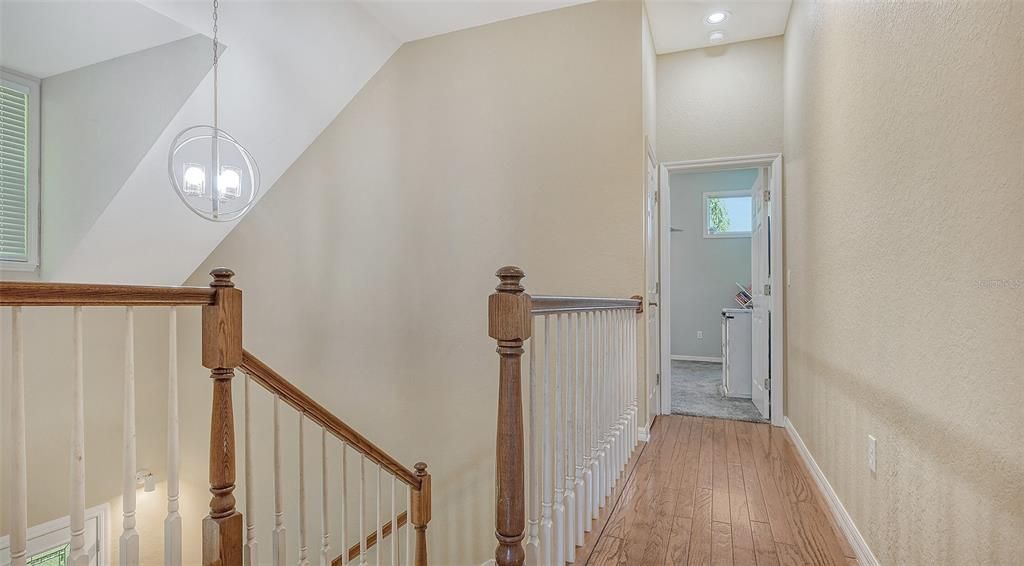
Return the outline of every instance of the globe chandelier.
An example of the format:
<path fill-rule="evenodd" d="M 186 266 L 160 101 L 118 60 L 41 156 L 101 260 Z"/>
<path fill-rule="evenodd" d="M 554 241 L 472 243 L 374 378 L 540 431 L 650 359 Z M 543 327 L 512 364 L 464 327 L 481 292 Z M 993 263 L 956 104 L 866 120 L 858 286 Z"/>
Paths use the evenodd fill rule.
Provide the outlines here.
<path fill-rule="evenodd" d="M 260 187 L 260 175 L 258 166 L 251 153 L 227 132 L 219 128 L 218 119 L 219 57 L 218 20 L 219 0 L 213 0 L 213 104 L 212 125 L 197 125 L 186 128 L 175 137 L 170 148 L 168 162 L 168 173 L 176 193 L 186 207 L 204 219 L 217 222 L 225 222 L 238 219 L 252 207 Z"/>

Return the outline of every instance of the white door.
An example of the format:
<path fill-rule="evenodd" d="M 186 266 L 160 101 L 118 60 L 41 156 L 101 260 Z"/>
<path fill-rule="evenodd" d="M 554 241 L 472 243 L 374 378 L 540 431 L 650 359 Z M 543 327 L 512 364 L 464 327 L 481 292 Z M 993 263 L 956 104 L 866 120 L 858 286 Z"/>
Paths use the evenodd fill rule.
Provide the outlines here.
<path fill-rule="evenodd" d="M 660 360 L 661 356 L 660 313 L 659 224 L 658 184 L 659 166 L 648 152 L 647 161 L 645 212 L 646 284 L 646 297 L 647 303 L 644 310 L 647 322 L 646 332 L 647 352 L 647 403 L 649 420 L 659 413 L 661 404 L 660 387 L 661 375 Z"/>
<path fill-rule="evenodd" d="M 752 207 L 753 215 L 751 241 L 752 249 L 751 289 L 753 308 L 751 330 L 752 334 L 751 353 L 751 384 L 752 400 L 764 418 L 769 419 L 770 395 L 769 381 L 770 377 L 770 308 L 768 297 L 771 291 L 770 254 L 770 217 L 768 201 L 770 194 L 768 177 L 771 171 L 763 167 L 752 190 Z"/>

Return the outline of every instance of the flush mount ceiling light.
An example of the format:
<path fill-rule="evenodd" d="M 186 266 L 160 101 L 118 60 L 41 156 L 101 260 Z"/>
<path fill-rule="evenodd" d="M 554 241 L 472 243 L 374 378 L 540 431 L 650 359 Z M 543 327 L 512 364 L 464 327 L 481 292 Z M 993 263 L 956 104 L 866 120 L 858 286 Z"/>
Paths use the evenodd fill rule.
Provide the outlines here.
<path fill-rule="evenodd" d="M 222 222 L 238 219 L 250 209 L 255 200 L 260 184 L 259 169 L 252 155 L 228 133 L 218 127 L 218 74 L 219 52 L 218 27 L 218 0 L 213 1 L 213 125 L 198 125 L 187 128 L 177 135 L 171 145 L 168 161 L 168 174 L 177 195 L 187 207 L 202 218 L 213 221 Z"/>
<path fill-rule="evenodd" d="M 713 43 L 717 43 L 723 41 L 725 38 L 725 33 L 720 30 L 715 30 L 710 33 L 708 37 L 709 41 Z"/>
<path fill-rule="evenodd" d="M 710 14 L 705 18 L 705 22 L 709 24 L 716 25 L 721 23 L 725 21 L 730 15 L 728 11 L 717 11 Z"/>

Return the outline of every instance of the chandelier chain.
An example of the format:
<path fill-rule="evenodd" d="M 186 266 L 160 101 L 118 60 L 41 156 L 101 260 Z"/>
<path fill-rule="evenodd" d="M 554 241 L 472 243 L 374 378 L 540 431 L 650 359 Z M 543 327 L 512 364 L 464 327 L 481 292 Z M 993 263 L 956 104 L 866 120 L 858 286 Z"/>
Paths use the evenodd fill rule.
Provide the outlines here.
<path fill-rule="evenodd" d="M 218 18 L 219 0 L 213 0 L 213 11 L 212 15 L 213 25 L 213 79 L 214 83 L 213 88 L 214 92 L 213 117 L 213 124 L 214 128 L 218 128 L 218 73 L 219 51 L 218 24 Z"/>

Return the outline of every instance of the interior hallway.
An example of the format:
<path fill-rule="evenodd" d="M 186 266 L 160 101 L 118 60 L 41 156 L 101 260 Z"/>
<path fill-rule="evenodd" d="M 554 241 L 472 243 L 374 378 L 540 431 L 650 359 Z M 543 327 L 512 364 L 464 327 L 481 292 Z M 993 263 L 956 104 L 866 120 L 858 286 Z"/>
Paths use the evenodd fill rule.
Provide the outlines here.
<path fill-rule="evenodd" d="M 588 537 L 588 545 L 577 554 L 577 564 L 646 566 L 693 565 L 857 565 L 853 551 L 839 532 L 811 476 L 804 467 L 785 430 L 765 424 L 687 416 L 659 416 L 652 428 L 651 439 L 634 457 L 628 475 L 606 522 L 596 524 L 598 535 Z"/>

